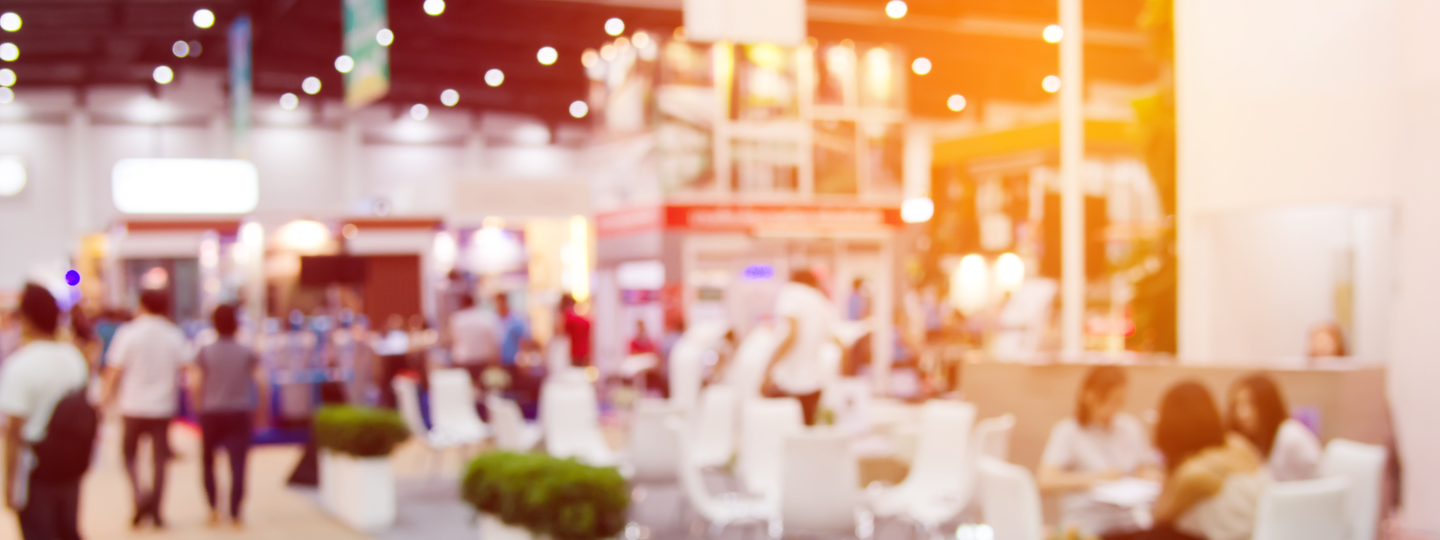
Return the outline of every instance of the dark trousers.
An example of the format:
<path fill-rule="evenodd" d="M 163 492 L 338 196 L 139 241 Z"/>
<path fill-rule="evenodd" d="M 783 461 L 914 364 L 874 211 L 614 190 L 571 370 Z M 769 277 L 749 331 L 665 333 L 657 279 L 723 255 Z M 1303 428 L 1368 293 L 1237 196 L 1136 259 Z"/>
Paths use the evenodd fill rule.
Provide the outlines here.
<path fill-rule="evenodd" d="M 395 393 L 392 384 L 394 379 L 406 365 L 407 360 L 405 355 L 379 356 L 380 364 L 380 405 L 386 408 L 395 409 L 397 405 Z"/>
<path fill-rule="evenodd" d="M 821 391 L 818 390 L 812 393 L 799 395 L 788 395 L 788 397 L 792 397 L 798 400 L 801 404 L 804 421 L 806 426 L 815 426 L 821 394 Z"/>
<path fill-rule="evenodd" d="M 28 487 L 28 501 L 24 508 L 17 513 L 23 540 L 77 540 L 81 538 L 78 531 L 78 511 L 80 482 L 76 480 L 71 482 L 54 483 L 46 482 L 31 482 Z"/>
<path fill-rule="evenodd" d="M 1157 525 L 1151 529 L 1147 530 L 1105 535 L 1103 540 L 1202 540 L 1175 530 L 1172 525 L 1164 524 L 1162 525 Z"/>
<path fill-rule="evenodd" d="M 151 516 L 159 523 L 161 505 L 165 485 L 166 467 L 169 457 L 168 428 L 171 418 L 124 417 L 122 449 L 127 473 L 131 481 L 137 517 Z M 142 437 L 149 439 L 152 450 L 153 475 L 147 491 L 143 485 L 136 464 L 139 442 Z"/>
<path fill-rule="evenodd" d="M 238 518 L 244 497 L 247 457 L 253 434 L 253 413 L 248 411 L 202 413 L 199 419 L 202 432 L 202 460 L 203 482 L 208 502 L 212 510 L 218 511 L 217 487 L 214 473 L 218 450 L 223 449 L 226 454 L 231 473 L 231 484 L 229 506 L 229 511 L 232 518 Z"/>

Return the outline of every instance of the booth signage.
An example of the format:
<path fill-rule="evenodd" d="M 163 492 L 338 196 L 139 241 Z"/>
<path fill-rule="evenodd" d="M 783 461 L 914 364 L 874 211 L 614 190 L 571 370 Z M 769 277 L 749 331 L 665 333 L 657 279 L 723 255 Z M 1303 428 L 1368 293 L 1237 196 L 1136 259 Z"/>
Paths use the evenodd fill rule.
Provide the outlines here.
<path fill-rule="evenodd" d="M 800 228 L 812 230 L 845 229 L 871 229 L 887 227 L 898 227 L 903 224 L 899 208 L 883 207 L 786 205 L 781 204 L 694 204 L 635 208 L 596 215 L 597 232 L 601 237 L 660 230 L 719 231 L 744 231 L 760 228 Z"/>
<path fill-rule="evenodd" d="M 343 15 L 344 29 L 343 37 L 345 54 L 351 57 L 354 63 L 352 70 L 344 75 L 345 89 L 344 103 L 351 109 L 358 109 L 382 98 L 387 94 L 390 86 L 390 69 L 387 47 L 380 44 L 376 37 L 379 31 L 388 27 L 387 5 L 384 0 L 343 0 L 344 11 Z"/>

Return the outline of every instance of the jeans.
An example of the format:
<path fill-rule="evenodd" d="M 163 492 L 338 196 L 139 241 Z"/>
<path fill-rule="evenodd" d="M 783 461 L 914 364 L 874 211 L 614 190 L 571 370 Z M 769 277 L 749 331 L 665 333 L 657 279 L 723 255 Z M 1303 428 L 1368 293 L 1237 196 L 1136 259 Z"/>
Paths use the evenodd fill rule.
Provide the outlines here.
<path fill-rule="evenodd" d="M 218 449 L 223 449 L 226 454 L 231 473 L 231 483 L 229 511 L 232 518 L 239 518 L 244 495 L 247 457 L 253 434 L 253 412 L 246 411 L 210 412 L 200 414 L 199 420 L 202 431 L 202 460 L 203 482 L 210 509 L 218 511 L 217 488 L 214 472 Z"/>
<path fill-rule="evenodd" d="M 80 482 L 76 481 L 60 483 L 33 482 L 28 485 L 27 504 L 17 515 L 23 540 L 77 540 L 81 538 L 78 531 L 78 513 Z"/>
<path fill-rule="evenodd" d="M 153 517 L 156 522 L 160 522 L 160 510 L 165 485 L 166 467 L 169 457 L 168 429 L 171 418 L 149 418 L 124 416 L 122 449 L 127 473 L 131 481 L 136 509 L 136 521 L 147 515 Z M 148 492 L 143 486 L 136 464 L 139 442 L 142 437 L 149 438 L 152 450 L 153 474 Z"/>

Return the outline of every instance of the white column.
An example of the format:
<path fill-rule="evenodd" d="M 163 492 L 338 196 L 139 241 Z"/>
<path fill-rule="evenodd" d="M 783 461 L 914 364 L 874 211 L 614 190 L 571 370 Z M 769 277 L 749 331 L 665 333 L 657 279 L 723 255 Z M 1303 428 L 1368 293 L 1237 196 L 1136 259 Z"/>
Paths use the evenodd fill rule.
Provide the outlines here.
<path fill-rule="evenodd" d="M 77 242 L 86 234 L 90 233 L 93 226 L 91 201 L 95 191 L 90 180 L 90 130 L 91 122 L 87 112 L 83 110 L 72 111 L 69 119 L 70 159 L 70 174 L 72 241 Z"/>
<path fill-rule="evenodd" d="M 217 114 L 211 117 L 208 128 L 210 141 L 209 157 L 216 159 L 230 159 L 235 157 L 234 149 L 230 142 L 230 129 L 226 114 Z"/>
<path fill-rule="evenodd" d="M 901 289 L 897 283 L 896 243 L 907 236 L 897 234 L 885 239 L 881 243 L 879 274 L 870 285 L 872 294 L 871 318 L 873 322 L 871 347 L 874 388 L 877 395 L 886 395 L 888 391 L 888 384 L 893 358 L 896 324 L 894 314 L 897 297 Z"/>
<path fill-rule="evenodd" d="M 1084 89 L 1082 0 L 1059 0 L 1059 22 L 1065 33 L 1060 45 L 1060 76 L 1062 83 L 1060 94 L 1062 221 L 1062 336 L 1063 352 L 1067 355 L 1079 354 L 1083 349 L 1083 320 L 1085 305 L 1085 234 L 1084 193 L 1081 174 L 1084 160 L 1084 128 L 1083 93 Z"/>
<path fill-rule="evenodd" d="M 363 195 L 362 182 L 363 133 L 358 120 L 352 118 L 346 120 L 341 129 L 341 153 L 342 195 L 345 208 L 351 209 Z"/>
<path fill-rule="evenodd" d="M 924 197 L 929 197 L 931 193 L 931 166 L 933 162 L 933 135 L 928 127 L 915 125 L 905 127 L 902 156 L 903 164 L 902 172 L 903 182 L 903 194 L 905 199 Z"/>

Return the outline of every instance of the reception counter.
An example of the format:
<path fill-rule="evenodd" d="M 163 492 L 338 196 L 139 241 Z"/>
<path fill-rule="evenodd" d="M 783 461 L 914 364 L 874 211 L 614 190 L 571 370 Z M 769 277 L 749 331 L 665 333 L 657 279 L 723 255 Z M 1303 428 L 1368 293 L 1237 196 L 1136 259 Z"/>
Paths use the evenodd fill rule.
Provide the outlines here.
<path fill-rule="evenodd" d="M 1038 464 L 1052 426 L 1059 421 L 1074 414 L 1077 393 L 1084 374 L 1092 366 L 1081 364 L 1026 364 L 986 361 L 964 364 L 960 386 L 965 400 L 977 404 L 979 419 L 1013 413 L 1017 420 L 1010 444 L 1010 460 L 1033 470 Z M 1316 413 L 1322 442 L 1339 437 L 1372 444 L 1384 444 L 1389 440 L 1391 425 L 1385 397 L 1385 372 L 1382 366 L 1327 369 L 1267 370 L 1279 385 L 1292 411 L 1302 409 Z M 1210 389 L 1223 411 L 1225 395 L 1232 381 L 1258 370 L 1253 368 L 1224 366 L 1139 364 L 1121 366 L 1129 377 L 1129 391 L 1125 411 L 1152 422 L 1162 394 L 1174 383 L 1187 379 L 1197 380 Z"/>

